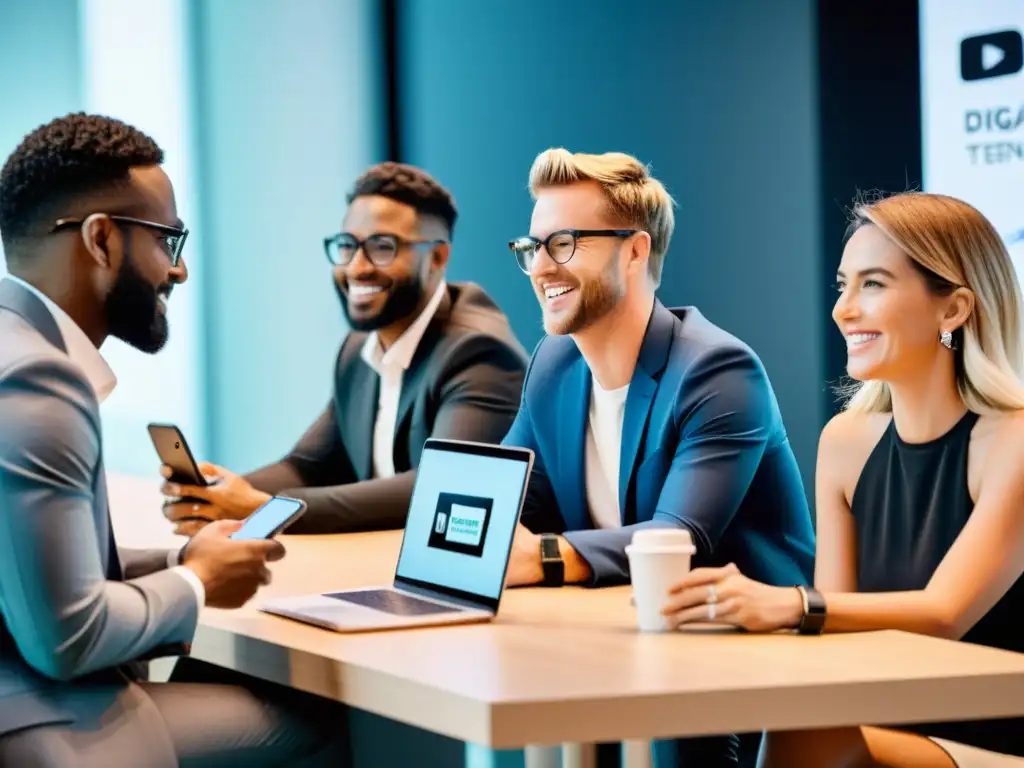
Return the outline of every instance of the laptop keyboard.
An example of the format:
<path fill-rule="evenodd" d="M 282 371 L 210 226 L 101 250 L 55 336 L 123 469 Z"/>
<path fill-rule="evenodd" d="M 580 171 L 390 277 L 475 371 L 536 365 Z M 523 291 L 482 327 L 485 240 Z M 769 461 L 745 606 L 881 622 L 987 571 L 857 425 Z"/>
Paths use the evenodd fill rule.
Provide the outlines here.
<path fill-rule="evenodd" d="M 324 596 L 345 602 L 349 602 L 374 609 L 397 616 L 415 616 L 447 613 L 461 610 L 455 606 L 442 605 L 388 589 L 373 589 L 349 592 L 329 593 Z"/>

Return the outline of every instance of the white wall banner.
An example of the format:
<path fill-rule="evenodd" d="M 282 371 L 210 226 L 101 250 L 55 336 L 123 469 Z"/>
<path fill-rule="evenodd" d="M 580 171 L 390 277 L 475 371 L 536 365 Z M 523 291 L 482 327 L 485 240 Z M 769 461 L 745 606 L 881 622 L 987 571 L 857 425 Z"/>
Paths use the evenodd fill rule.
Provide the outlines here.
<path fill-rule="evenodd" d="M 972 0 L 966 3 L 949 0 L 920 0 L 923 171 L 925 191 L 954 195 L 973 205 L 991 220 L 1010 249 L 1019 278 L 1024 282 L 1024 0 Z"/>

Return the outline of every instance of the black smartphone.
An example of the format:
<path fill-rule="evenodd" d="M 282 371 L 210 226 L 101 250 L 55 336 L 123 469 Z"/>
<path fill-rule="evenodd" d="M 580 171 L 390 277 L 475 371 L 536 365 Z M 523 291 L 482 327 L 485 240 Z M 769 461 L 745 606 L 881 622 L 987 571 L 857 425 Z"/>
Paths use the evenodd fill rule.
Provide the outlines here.
<path fill-rule="evenodd" d="M 156 451 L 162 463 L 170 467 L 174 473 L 169 481 L 177 483 L 205 487 L 211 483 L 200 473 L 198 466 L 184 436 L 176 425 L 168 424 L 150 423 L 147 428 Z"/>
<path fill-rule="evenodd" d="M 231 535 L 232 539 L 241 540 L 264 539 L 272 538 L 282 532 L 305 513 L 307 506 L 303 501 L 288 497 L 274 496 L 247 517 L 241 528 Z"/>

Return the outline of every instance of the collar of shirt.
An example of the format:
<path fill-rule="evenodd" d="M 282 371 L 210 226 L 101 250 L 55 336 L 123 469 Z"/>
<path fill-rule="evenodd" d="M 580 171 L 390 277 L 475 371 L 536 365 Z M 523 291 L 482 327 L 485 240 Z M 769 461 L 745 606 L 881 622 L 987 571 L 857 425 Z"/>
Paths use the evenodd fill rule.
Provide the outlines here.
<path fill-rule="evenodd" d="M 4 277 L 16 283 L 30 292 L 42 301 L 56 322 L 66 345 L 68 355 L 72 361 L 82 369 L 88 382 L 93 389 L 99 402 L 103 402 L 113 391 L 117 383 L 116 376 L 95 346 L 80 327 L 55 303 L 51 299 L 36 288 L 18 277 L 9 274 Z"/>
<path fill-rule="evenodd" d="M 377 332 L 373 331 L 367 338 L 361 350 L 361 358 L 380 375 L 390 372 L 401 372 L 408 369 L 418 346 L 426 330 L 442 301 L 447 289 L 446 281 L 441 280 L 439 286 L 422 312 L 416 319 L 391 346 L 387 351 L 382 350 Z"/>

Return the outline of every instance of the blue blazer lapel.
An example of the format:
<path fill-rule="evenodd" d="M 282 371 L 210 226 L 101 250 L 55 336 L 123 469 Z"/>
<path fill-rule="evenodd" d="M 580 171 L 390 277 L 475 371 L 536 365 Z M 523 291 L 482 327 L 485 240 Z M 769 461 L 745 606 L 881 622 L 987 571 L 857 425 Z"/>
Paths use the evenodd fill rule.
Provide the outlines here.
<path fill-rule="evenodd" d="M 661 373 L 664 369 L 671 346 L 676 319 L 669 310 L 656 300 L 629 388 L 624 412 L 620 456 L 619 501 L 620 516 L 624 525 L 634 523 L 635 511 L 627 507 L 630 486 L 640 457 L 642 441 L 650 418 L 650 414 Z"/>
<path fill-rule="evenodd" d="M 580 356 L 569 370 L 560 388 L 557 412 L 550 415 L 556 426 L 552 433 L 558 443 L 556 455 L 560 455 L 558 477 L 555 481 L 556 495 L 568 530 L 578 530 L 592 527 L 585 499 L 585 445 L 590 396 L 591 374 L 585 360 Z M 557 482 L 562 480 L 562 487 L 558 487 Z"/>
<path fill-rule="evenodd" d="M 657 381 L 646 372 L 638 367 L 631 381 L 626 401 L 623 420 L 620 457 L 619 500 L 620 518 L 625 526 L 635 521 L 627 520 L 627 494 L 636 464 L 642 439 L 648 422 L 654 394 L 657 388 Z"/>

